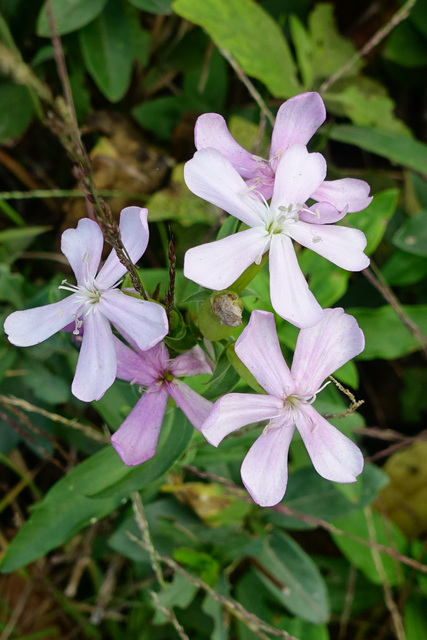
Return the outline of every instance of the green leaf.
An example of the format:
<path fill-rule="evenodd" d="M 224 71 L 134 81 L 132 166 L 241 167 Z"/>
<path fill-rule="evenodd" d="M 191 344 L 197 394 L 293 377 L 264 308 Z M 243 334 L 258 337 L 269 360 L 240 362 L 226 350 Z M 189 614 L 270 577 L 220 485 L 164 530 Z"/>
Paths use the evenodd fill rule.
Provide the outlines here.
<path fill-rule="evenodd" d="M 137 8 L 150 13 L 164 15 L 168 15 L 172 13 L 172 9 L 171 6 L 172 0 L 129 0 L 129 2 Z"/>
<path fill-rule="evenodd" d="M 390 306 L 384 306 L 375 309 L 363 308 L 353 308 L 347 309 L 347 313 L 354 316 L 365 335 L 366 346 L 364 350 L 356 359 L 363 360 L 384 359 L 389 360 L 399 358 L 420 349 L 420 345 Z M 427 335 L 427 305 L 402 306 L 408 316 L 419 328 L 422 334 Z"/>
<path fill-rule="evenodd" d="M 427 258 L 401 251 L 395 251 L 381 269 L 382 274 L 390 285 L 403 286 L 414 284 L 420 281 L 427 276 Z"/>
<path fill-rule="evenodd" d="M 107 0 L 50 0 L 53 15 L 57 32 L 62 35 L 72 32 L 86 25 L 96 18 L 101 12 L 106 4 Z M 50 37 L 51 33 L 46 8 L 47 3 L 46 1 L 39 15 L 37 25 L 37 35 L 44 37 Z"/>
<path fill-rule="evenodd" d="M 254 555 L 258 566 L 265 570 L 266 574 L 257 571 L 259 576 L 275 598 L 291 611 L 295 615 L 309 622 L 316 623 L 325 623 L 329 617 L 329 607 L 326 586 L 315 564 L 296 542 L 283 532 L 275 532 L 266 540 L 259 540 L 241 551 L 244 555 Z M 274 582 L 267 577 L 271 575 Z M 276 585 L 280 583 L 281 589 Z"/>
<path fill-rule="evenodd" d="M 406 640 L 427 640 L 427 614 L 425 605 L 426 603 L 425 596 L 417 593 L 414 593 L 406 600 L 404 612 L 404 625 L 406 636 Z"/>
<path fill-rule="evenodd" d="M 33 117 L 35 109 L 34 103 L 28 90 L 26 87 L 6 81 L 0 81 L 0 107 L 2 115 L 0 122 L 0 143 L 4 143 L 19 137 L 23 133 Z"/>
<path fill-rule="evenodd" d="M 350 274 L 309 249 L 304 249 L 299 256 L 299 263 L 304 275 L 308 276 L 311 291 L 322 307 L 330 307 L 346 293 Z"/>
<path fill-rule="evenodd" d="M 175 0 L 172 6 L 177 14 L 204 28 L 219 48 L 230 52 L 248 75 L 261 80 L 275 97 L 291 97 L 302 89 L 297 81 L 295 65 L 286 41 L 277 23 L 257 4 L 251 0 L 186 0 Z"/>
<path fill-rule="evenodd" d="M 415 216 L 410 217 L 394 234 L 392 240 L 393 244 L 400 249 L 409 253 L 420 256 L 427 257 L 427 209 L 419 211 Z"/>
<path fill-rule="evenodd" d="M 368 242 L 365 252 L 370 255 L 376 250 L 383 236 L 389 221 L 396 209 L 399 192 L 397 189 L 388 189 L 375 195 L 370 205 L 364 210 L 355 214 L 351 214 L 345 218 L 349 226 L 355 227 L 364 232 Z"/>
<path fill-rule="evenodd" d="M 385 579 L 390 586 L 401 584 L 404 577 L 398 561 L 390 556 L 338 534 L 332 534 L 335 543 L 349 561 L 363 572 L 369 580 L 375 584 L 383 584 Z M 363 511 L 357 511 L 343 518 L 337 520 L 333 523 L 340 529 L 364 540 L 384 545 L 402 554 L 407 553 L 407 543 L 405 538 L 398 528 L 385 518 L 382 514 L 372 511 L 370 507 L 366 507 Z"/>
<path fill-rule="evenodd" d="M 397 164 L 401 164 L 423 174 L 427 173 L 427 145 L 407 137 L 373 130 L 372 128 L 362 127 L 350 125 L 335 125 L 327 130 L 328 135 L 331 139 L 349 144 L 354 145 L 379 156 L 384 157 Z"/>
<path fill-rule="evenodd" d="M 80 42 L 85 63 L 90 74 L 101 92 L 112 102 L 117 102 L 124 96 L 130 84 L 132 69 L 132 44 L 129 26 L 122 6 L 118 0 L 109 0 L 103 12 L 92 22 L 79 32 Z"/>
<path fill-rule="evenodd" d="M 303 83 L 303 88 L 306 90 L 310 89 L 313 83 L 313 77 L 314 79 L 312 56 L 313 45 L 309 35 L 302 23 L 296 15 L 292 14 L 289 17 L 289 26 L 296 53 L 296 57 L 298 62 L 298 67 L 302 77 Z"/>
<path fill-rule="evenodd" d="M 427 63 L 427 51 L 425 38 L 419 32 L 411 23 L 409 20 L 405 20 L 393 29 L 386 42 L 381 53 L 385 58 L 405 67 L 424 67 Z"/>

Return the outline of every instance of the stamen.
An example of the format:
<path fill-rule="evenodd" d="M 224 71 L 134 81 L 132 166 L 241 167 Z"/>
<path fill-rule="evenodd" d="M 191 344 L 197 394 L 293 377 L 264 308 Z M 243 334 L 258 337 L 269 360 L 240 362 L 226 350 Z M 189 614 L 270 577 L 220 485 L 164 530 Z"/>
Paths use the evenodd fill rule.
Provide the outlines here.
<path fill-rule="evenodd" d="M 79 335 L 80 331 L 79 330 L 83 324 L 83 321 L 78 319 L 76 316 L 75 321 L 75 328 L 72 333 L 74 334 L 72 335 Z"/>

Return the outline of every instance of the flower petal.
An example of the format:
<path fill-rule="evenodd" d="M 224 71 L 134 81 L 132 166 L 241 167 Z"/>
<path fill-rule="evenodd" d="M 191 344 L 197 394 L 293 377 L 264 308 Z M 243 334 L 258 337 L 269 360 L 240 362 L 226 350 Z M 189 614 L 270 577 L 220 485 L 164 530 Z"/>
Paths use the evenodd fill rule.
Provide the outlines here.
<path fill-rule="evenodd" d="M 239 145 L 229 132 L 226 122 L 221 115 L 213 113 L 207 113 L 202 115 L 197 119 L 194 132 L 195 138 L 195 145 L 197 150 L 208 148 L 216 149 L 230 161 L 240 176 L 247 179 L 252 177 L 256 173 L 257 165 L 257 161 L 251 153 Z"/>
<path fill-rule="evenodd" d="M 299 334 L 295 350 L 291 372 L 297 386 L 297 393 L 304 396 L 310 396 L 316 393 L 326 378 L 347 362 L 363 351 L 364 347 L 364 336 L 354 317 L 347 314 L 340 308 L 324 310 L 322 320 L 313 327 L 302 329 Z"/>
<path fill-rule="evenodd" d="M 277 167 L 271 206 L 273 211 L 280 206 L 287 206 L 290 204 L 304 204 L 308 198 L 312 197 L 312 193 L 316 190 L 323 181 L 326 174 L 326 162 L 322 155 L 318 153 L 309 153 L 304 145 L 299 144 L 295 144 L 287 150 L 279 162 Z"/>
<path fill-rule="evenodd" d="M 298 327 L 306 327 L 315 325 L 322 318 L 322 309 L 311 292 L 299 266 L 290 238 L 282 234 L 276 234 L 272 236 L 270 251 L 270 295 L 273 308 L 279 315 Z"/>
<path fill-rule="evenodd" d="M 165 368 L 155 356 L 158 355 L 159 347 L 162 343 L 146 351 L 136 352 L 114 336 L 113 338 L 117 361 L 117 368 L 116 377 L 119 379 L 145 386 L 151 385 L 158 379 L 159 375 Z"/>
<path fill-rule="evenodd" d="M 23 347 L 38 344 L 75 321 L 76 315 L 79 309 L 82 305 L 82 301 L 74 293 L 63 300 L 58 302 L 35 308 L 26 310 L 15 311 L 6 318 L 4 325 L 4 330 L 12 344 Z"/>
<path fill-rule="evenodd" d="M 156 453 L 157 443 L 167 404 L 169 395 L 165 388 L 159 388 L 155 390 L 150 389 L 140 399 L 117 431 L 112 436 L 111 443 L 125 464 L 129 466 L 137 465 L 146 461 L 153 457 Z"/>
<path fill-rule="evenodd" d="M 166 386 L 169 393 L 176 403 L 176 404 L 183 412 L 194 427 L 200 432 L 202 425 L 208 416 L 212 408 L 213 403 L 203 397 L 182 381 L 175 379 L 171 382 L 168 382 Z"/>
<path fill-rule="evenodd" d="M 304 246 L 310 249 L 342 268 L 351 271 L 359 271 L 368 267 L 370 260 L 363 252 L 367 242 L 366 238 L 362 231 L 342 226 L 320 225 L 315 225 L 300 221 L 286 229 L 289 236 Z"/>
<path fill-rule="evenodd" d="M 239 175 L 228 158 L 215 149 L 207 148 L 197 152 L 191 160 L 187 162 L 184 168 L 184 178 L 189 189 L 196 195 L 221 208 L 251 227 L 257 226 L 266 217 L 267 207 L 255 196 L 249 191 L 244 181 Z"/>
<path fill-rule="evenodd" d="M 363 456 L 359 448 L 348 438 L 323 418 L 311 405 L 305 404 L 299 411 L 296 423 L 297 428 L 300 433 L 316 471 L 325 479 L 337 482 L 346 483 L 354 482 L 363 469 Z"/>
<path fill-rule="evenodd" d="M 333 223 L 343 219 L 348 212 L 346 206 L 341 212 L 328 202 L 319 202 L 312 206 L 308 210 L 300 211 L 299 214 L 299 219 L 305 222 L 318 225 L 321 224 Z"/>
<path fill-rule="evenodd" d="M 116 376 L 116 357 L 111 328 L 108 321 L 99 310 L 96 305 L 83 317 L 84 327 L 82 342 L 71 392 L 82 401 L 89 402 L 100 399 L 108 388 L 113 384 Z"/>
<path fill-rule="evenodd" d="M 133 263 L 137 262 L 144 252 L 148 244 L 149 234 L 147 219 L 148 210 L 134 206 L 125 208 L 121 211 L 119 228 L 120 228 L 122 242 L 130 259 Z M 112 286 L 126 273 L 126 269 L 120 262 L 114 249 L 113 249 L 106 260 L 97 277 L 97 282 L 100 288 L 108 288 Z"/>
<path fill-rule="evenodd" d="M 326 116 L 326 110 L 322 99 L 318 93 L 314 92 L 308 92 L 296 96 L 286 101 L 278 110 L 275 123 L 273 130 L 270 153 L 270 161 L 279 151 L 284 151 L 292 145 L 300 143 L 306 145 L 317 130 L 324 123 Z"/>
<path fill-rule="evenodd" d="M 219 291 L 227 288 L 252 264 L 268 249 L 268 237 L 262 227 L 245 230 L 213 242 L 189 249 L 185 254 L 184 265 L 184 275 L 202 286 Z"/>
<path fill-rule="evenodd" d="M 98 269 L 100 263 L 103 245 L 103 234 L 98 224 L 92 220 L 85 218 L 78 221 L 77 228 L 64 231 L 61 238 L 61 250 L 67 259 L 75 275 L 78 284 L 84 286 L 91 285 Z"/>
<path fill-rule="evenodd" d="M 351 213 L 360 211 L 366 208 L 373 199 L 369 196 L 370 188 L 369 184 L 362 180 L 350 178 L 345 178 L 337 180 L 324 182 L 313 192 L 311 197 L 316 200 L 328 202 L 335 206 L 339 211 L 347 207 L 347 211 Z"/>
<path fill-rule="evenodd" d="M 168 322 L 164 308 L 159 304 L 153 302 L 141 300 L 128 295 L 116 289 L 104 292 L 98 304 L 103 313 L 130 344 L 144 351 L 152 347 L 163 339 L 168 331 Z"/>
<path fill-rule="evenodd" d="M 266 507 L 274 506 L 281 501 L 286 491 L 288 476 L 288 455 L 289 447 L 294 431 L 294 426 L 285 424 L 261 434 L 249 450 L 243 462 L 241 469 L 241 475 L 243 483 L 255 502 L 261 506 Z"/>
<path fill-rule="evenodd" d="M 235 352 L 265 391 L 270 395 L 280 398 L 286 397 L 293 391 L 294 382 L 289 369 L 283 357 L 278 340 L 275 322 L 273 314 L 265 311 L 254 310 L 251 315 L 249 323 L 238 339 L 235 345 Z"/>
<path fill-rule="evenodd" d="M 219 444 L 225 436 L 237 430 L 243 426 L 272 418 L 280 414 L 283 410 L 284 406 L 281 400 L 272 396 L 240 393 L 231 393 L 224 396 L 215 402 L 211 412 L 203 425 L 201 430 L 208 441 L 215 446 Z"/>
<path fill-rule="evenodd" d="M 195 347 L 184 353 L 178 356 L 170 362 L 169 367 L 170 372 L 176 377 L 184 377 L 202 374 L 211 374 L 213 370 L 213 362 L 198 344 Z"/>

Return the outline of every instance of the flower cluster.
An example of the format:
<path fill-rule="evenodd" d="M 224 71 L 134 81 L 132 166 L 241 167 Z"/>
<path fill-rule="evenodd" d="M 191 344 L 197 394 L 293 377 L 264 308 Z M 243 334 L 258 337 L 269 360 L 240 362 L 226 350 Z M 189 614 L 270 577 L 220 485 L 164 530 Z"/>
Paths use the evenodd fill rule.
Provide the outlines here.
<path fill-rule="evenodd" d="M 254 263 L 259 265 L 265 254 L 269 256 L 271 305 L 280 317 L 300 328 L 291 370 L 283 359 L 272 312 L 255 311 L 235 344 L 235 352 L 266 394 L 229 393 L 212 404 L 180 379 L 212 371 L 212 362 L 200 345 L 173 358 L 162 340 L 168 333 L 167 316 L 162 304 L 141 299 L 136 292 L 119 288 L 126 270 L 113 250 L 100 268 L 104 237 L 97 223 L 87 218 L 63 233 L 61 247 L 74 273 L 77 285 L 64 281 L 59 288 L 72 294 L 58 302 L 33 309 L 16 311 L 7 318 L 4 327 L 12 345 L 27 346 L 37 344 L 71 325 L 72 333 L 81 336 L 81 346 L 72 387 L 74 396 L 88 402 L 99 399 L 117 378 L 139 386 L 142 395 L 111 441 L 126 466 L 140 464 L 153 457 L 169 397 L 214 447 L 229 433 L 254 422 L 268 421 L 245 457 L 241 471 L 243 483 L 256 503 L 270 507 L 282 499 L 286 489 L 288 448 L 296 428 L 300 433 L 316 471 L 323 477 L 338 482 L 353 482 L 363 469 L 363 457 L 357 446 L 323 418 L 312 405 L 328 376 L 364 349 L 364 337 L 355 320 L 341 309 L 322 309 L 312 293 L 299 267 L 293 241 L 312 250 L 344 269 L 358 271 L 368 267 L 365 237 L 361 231 L 338 224 L 348 213 L 363 210 L 371 201 L 368 184 L 356 179 L 326 180 L 326 161 L 320 153 L 309 153 L 306 145 L 326 118 L 323 102 L 318 93 L 306 93 L 288 100 L 278 111 L 268 160 L 252 155 L 234 140 L 220 114 L 204 114 L 198 119 L 195 131 L 196 155 L 185 165 L 184 176 L 190 191 L 236 217 L 245 227 L 237 233 L 186 251 L 183 274 L 203 287 L 219 291 L 229 288 Z M 148 245 L 147 210 L 129 206 L 121 212 L 120 229 L 123 245 L 132 263 L 138 261 Z"/>

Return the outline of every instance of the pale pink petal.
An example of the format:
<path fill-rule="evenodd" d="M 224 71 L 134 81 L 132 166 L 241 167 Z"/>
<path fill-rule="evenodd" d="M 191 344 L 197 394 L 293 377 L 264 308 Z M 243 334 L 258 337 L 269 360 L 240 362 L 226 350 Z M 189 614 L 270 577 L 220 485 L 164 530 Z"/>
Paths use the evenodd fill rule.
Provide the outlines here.
<path fill-rule="evenodd" d="M 116 357 L 111 328 L 108 321 L 102 314 L 96 304 L 83 318 L 84 328 L 82 342 L 71 392 L 82 401 L 89 402 L 100 399 L 108 388 L 113 384 L 116 376 Z"/>
<path fill-rule="evenodd" d="M 184 377 L 202 374 L 211 374 L 213 370 L 213 362 L 198 344 L 195 347 L 184 353 L 178 356 L 170 362 L 169 369 L 172 374 L 176 377 Z"/>
<path fill-rule="evenodd" d="M 113 339 L 116 353 L 117 363 L 117 367 L 116 378 L 144 386 L 148 386 L 155 382 L 164 368 L 158 365 L 153 357 L 150 357 L 153 350 L 157 350 L 158 345 L 149 350 L 138 353 L 131 349 L 114 336 Z"/>
<path fill-rule="evenodd" d="M 260 435 L 250 449 L 243 461 L 241 469 L 241 475 L 244 485 L 256 503 L 263 507 L 273 506 L 281 501 L 286 491 L 288 476 L 288 455 L 289 447 L 294 431 L 294 424 L 287 424 L 285 420 L 283 425 L 268 430 Z"/>
<path fill-rule="evenodd" d="M 331 204 L 326 202 L 319 202 L 312 206 L 308 210 L 300 211 L 299 214 L 299 219 L 305 222 L 318 225 L 321 224 L 333 223 L 343 219 L 348 212 L 346 206 L 341 212 Z"/>
<path fill-rule="evenodd" d="M 251 315 L 249 323 L 238 339 L 235 345 L 235 352 L 261 386 L 268 394 L 281 398 L 285 398 L 293 391 L 294 385 L 293 379 L 281 351 L 279 343 L 273 314 L 265 311 L 254 310 Z"/>
<path fill-rule="evenodd" d="M 31 346 L 42 342 L 74 321 L 79 309 L 82 305 L 82 301 L 74 293 L 63 300 L 58 302 L 35 308 L 26 310 L 16 311 L 7 317 L 4 324 L 4 330 L 7 335 L 10 342 L 17 346 Z"/>
<path fill-rule="evenodd" d="M 333 225 L 314 225 L 299 221 L 287 229 L 287 234 L 302 245 L 310 249 L 342 268 L 351 271 L 359 271 L 368 267 L 370 260 L 363 252 L 367 242 L 366 238 L 362 231 L 342 226 Z"/>
<path fill-rule="evenodd" d="M 306 145 L 320 126 L 322 125 L 326 117 L 326 110 L 322 99 L 318 93 L 312 92 L 308 92 L 296 96 L 286 101 L 279 109 L 277 113 L 272 135 L 270 154 L 270 161 L 279 151 L 284 151 L 290 146 L 298 143 Z"/>
<path fill-rule="evenodd" d="M 165 310 L 161 305 L 153 302 L 141 300 L 128 295 L 116 289 L 112 289 L 103 293 L 98 305 L 102 312 L 131 345 L 136 346 L 143 351 L 152 347 L 163 339 L 168 331 L 168 323 Z"/>
<path fill-rule="evenodd" d="M 61 238 L 61 250 L 67 259 L 75 275 L 78 284 L 82 286 L 90 286 L 98 269 L 100 263 L 103 245 L 103 234 L 98 224 L 90 219 L 86 218 L 78 222 L 77 228 L 64 231 Z"/>
<path fill-rule="evenodd" d="M 120 217 L 120 229 L 122 242 L 132 263 L 136 263 L 144 252 L 148 244 L 149 234 L 147 219 L 148 211 L 135 206 L 131 206 L 122 210 Z M 100 288 L 108 288 L 112 286 L 126 273 L 126 269 L 120 262 L 114 249 L 113 248 L 100 271 L 96 279 Z"/>
<path fill-rule="evenodd" d="M 187 162 L 184 168 L 184 178 L 189 189 L 195 194 L 229 213 L 251 227 L 258 226 L 267 214 L 267 208 L 260 200 L 249 191 L 246 184 L 228 159 L 215 149 L 207 148 L 197 152 L 191 160 Z"/>
<path fill-rule="evenodd" d="M 144 462 L 155 456 L 160 431 L 169 396 L 165 388 L 149 389 L 140 399 L 117 431 L 112 435 L 111 442 L 126 466 L 133 466 Z"/>
<path fill-rule="evenodd" d="M 219 291 L 227 288 L 252 264 L 268 249 L 268 237 L 263 227 L 259 227 L 252 229 L 248 229 L 226 237 L 208 244 L 201 245 L 190 249 L 186 252 L 184 262 L 184 276 L 204 287 Z"/>
<path fill-rule="evenodd" d="M 296 144 L 289 148 L 285 153 L 279 162 L 277 167 L 273 194 L 271 202 L 271 208 L 274 212 L 279 206 L 287 206 L 290 204 L 304 204 L 308 198 L 312 197 L 312 193 L 316 190 L 323 181 L 326 174 L 326 162 L 322 155 L 318 153 L 309 153 L 304 145 Z"/>
<path fill-rule="evenodd" d="M 178 407 L 182 410 L 192 425 L 200 432 L 202 425 L 208 416 L 212 408 L 213 403 L 203 397 L 182 381 L 175 379 L 173 381 L 166 383 L 166 388 Z"/>
<path fill-rule="evenodd" d="M 270 419 L 281 414 L 284 408 L 284 402 L 274 396 L 238 393 L 231 393 L 224 396 L 215 402 L 211 412 L 203 425 L 201 430 L 208 442 L 216 446 L 221 442 L 224 437 L 243 426 L 261 421 Z"/>
<path fill-rule="evenodd" d="M 270 263 L 270 295 L 273 308 L 279 315 L 298 327 L 306 327 L 315 325 L 322 318 L 322 309 L 311 292 L 299 266 L 290 238 L 282 234 L 274 234 L 272 237 L 269 257 Z"/>
<path fill-rule="evenodd" d="M 322 319 L 316 326 L 300 330 L 295 350 L 291 372 L 297 387 L 297 393 L 303 396 L 311 396 L 315 394 L 327 377 L 347 362 L 362 352 L 364 348 L 364 336 L 354 317 L 344 313 L 342 308 L 324 310 Z"/>
<path fill-rule="evenodd" d="M 363 456 L 359 448 L 348 438 L 328 422 L 310 405 L 304 404 L 298 411 L 299 416 L 295 415 L 297 428 L 300 433 L 316 471 L 325 479 L 337 482 L 346 483 L 354 482 L 363 469 Z"/>
<path fill-rule="evenodd" d="M 257 166 L 257 162 L 253 155 L 238 144 L 229 132 L 227 125 L 224 119 L 221 115 L 213 113 L 207 113 L 202 115 L 197 119 L 195 127 L 195 145 L 197 150 L 208 148 L 212 148 L 217 150 L 225 156 L 232 164 L 241 177 L 245 178 L 251 178 L 256 172 Z"/>
<path fill-rule="evenodd" d="M 347 207 L 348 212 L 357 212 L 366 208 L 373 199 L 369 196 L 370 186 L 365 181 L 351 178 L 345 178 L 343 179 L 323 182 L 311 195 L 312 198 L 321 202 L 325 201 L 330 203 L 335 206 L 339 211 Z"/>

